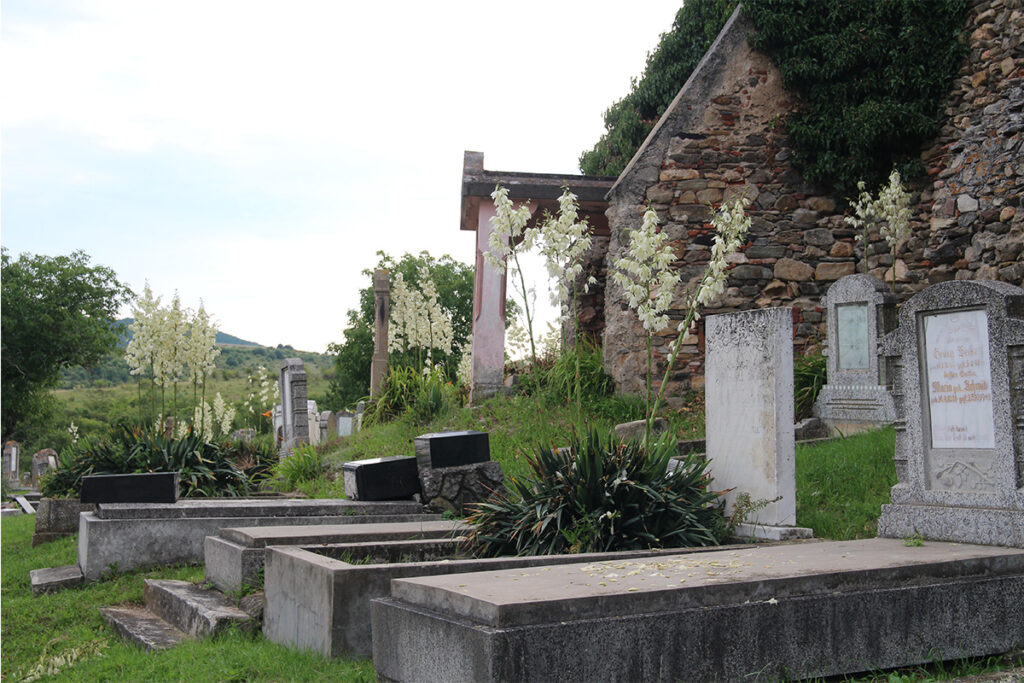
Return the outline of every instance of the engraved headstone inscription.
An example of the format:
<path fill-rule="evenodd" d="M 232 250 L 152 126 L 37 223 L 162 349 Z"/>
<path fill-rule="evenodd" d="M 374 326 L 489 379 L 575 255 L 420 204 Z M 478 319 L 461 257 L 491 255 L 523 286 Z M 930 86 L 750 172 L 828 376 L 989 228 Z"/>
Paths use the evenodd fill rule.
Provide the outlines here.
<path fill-rule="evenodd" d="M 899 537 L 919 534 L 928 539 L 1024 547 L 1024 459 L 1021 448 L 1024 431 L 1024 290 L 1006 283 L 955 281 L 931 286 L 906 302 L 900 312 L 900 325 L 880 343 L 890 371 L 896 410 L 896 462 L 898 482 L 892 490 L 892 503 L 883 507 L 878 536 Z"/>
<path fill-rule="evenodd" d="M 884 371 L 877 349 L 878 339 L 895 327 L 895 312 L 894 299 L 882 282 L 871 275 L 859 274 L 840 278 L 829 289 L 825 299 L 827 315 L 827 384 L 822 388 L 814 407 L 815 414 L 823 420 L 832 433 L 849 433 L 873 428 L 892 421 L 894 417 L 893 400 L 885 384 Z"/>

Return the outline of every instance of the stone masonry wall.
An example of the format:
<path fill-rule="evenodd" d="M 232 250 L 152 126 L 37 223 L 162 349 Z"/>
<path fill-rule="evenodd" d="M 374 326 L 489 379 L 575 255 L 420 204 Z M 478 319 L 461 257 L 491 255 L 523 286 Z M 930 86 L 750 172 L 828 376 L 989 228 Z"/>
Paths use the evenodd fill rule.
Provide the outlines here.
<path fill-rule="evenodd" d="M 865 254 L 841 215 L 845 202 L 808 183 L 790 165 L 791 152 L 784 123 L 795 102 L 782 86 L 780 74 L 768 58 L 748 47 L 745 37 L 752 27 L 740 16 L 734 16 L 611 193 L 608 267 L 624 253 L 626 233 L 638 226 L 647 204 L 656 210 L 676 252 L 676 263 L 691 291 L 708 263 L 713 234 L 710 207 L 741 193 L 753 201 L 747 212 L 754 220 L 745 246 L 733 258 L 726 291 L 704 314 L 786 305 L 794 307 L 794 341 L 798 349 L 825 339 L 825 324 L 821 298 L 836 279 L 865 269 L 889 282 L 895 273 L 897 294 L 902 300 L 929 284 L 947 279 L 996 278 L 1019 284 L 1024 271 L 1021 261 L 1024 168 L 1020 143 L 1022 126 L 1022 0 L 983 0 L 970 10 L 972 50 L 946 109 L 951 121 L 922 155 L 930 175 L 913 192 L 912 236 L 898 247 L 895 266 L 887 245 L 875 231 Z M 647 364 L 646 336 L 615 283 L 606 283 L 604 364 L 622 392 L 642 392 Z M 673 397 L 703 386 L 703 325 L 699 325 L 693 344 L 684 344 L 666 393 Z M 653 340 L 655 386 L 663 375 L 666 355 L 676 337 L 675 322 Z M 687 305 L 681 291 L 669 316 L 680 321 Z"/>

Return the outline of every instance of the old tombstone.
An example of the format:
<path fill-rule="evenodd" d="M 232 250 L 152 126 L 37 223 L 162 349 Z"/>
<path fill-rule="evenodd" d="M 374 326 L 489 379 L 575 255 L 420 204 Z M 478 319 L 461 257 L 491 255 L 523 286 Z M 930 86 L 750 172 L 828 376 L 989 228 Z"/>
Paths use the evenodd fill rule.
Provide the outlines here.
<path fill-rule="evenodd" d="M 490 460 L 489 439 L 487 432 L 471 431 L 452 432 L 431 433 L 418 436 L 414 438 L 415 453 L 420 467 L 440 468 L 466 465 Z"/>
<path fill-rule="evenodd" d="M 361 430 L 362 426 L 364 411 L 365 413 L 366 402 L 361 400 L 357 404 L 356 408 L 356 412 L 354 420 L 354 431 L 358 432 Z"/>
<path fill-rule="evenodd" d="M 882 340 L 881 347 L 887 361 L 896 406 L 896 436 L 895 459 L 898 482 L 892 489 L 892 504 L 884 505 L 877 532 L 882 537 L 920 536 L 927 539 L 1024 547 L 1024 457 L 1021 446 L 1024 435 L 1024 289 L 996 281 L 952 281 L 930 286 L 904 303 L 899 315 L 899 327 Z"/>
<path fill-rule="evenodd" d="M 83 477 L 80 498 L 81 503 L 174 503 L 178 501 L 179 483 L 179 472 L 150 472 L 148 473 L 100 475 L 90 475 Z"/>
<path fill-rule="evenodd" d="M 307 400 L 307 421 L 309 437 L 309 443 L 313 445 L 317 445 L 321 443 L 320 418 L 320 414 L 315 400 Z"/>
<path fill-rule="evenodd" d="M 340 412 L 335 414 L 335 430 L 336 436 L 342 437 L 349 436 L 353 433 L 355 416 L 351 413 L 347 412 Z"/>
<path fill-rule="evenodd" d="M 390 315 L 390 278 L 388 270 L 375 270 L 373 277 L 375 308 L 374 351 L 371 363 L 370 392 L 371 399 L 379 396 L 388 367 L 388 331 Z"/>
<path fill-rule="evenodd" d="M 828 351 L 827 356 L 828 378 L 815 403 L 815 414 L 823 420 L 833 434 L 861 431 L 892 422 L 894 413 L 892 397 L 886 385 L 884 366 L 877 351 L 878 340 L 896 327 L 895 301 L 883 282 L 868 273 L 842 277 L 829 288 L 826 298 Z"/>
<path fill-rule="evenodd" d="M 3 478 L 6 483 L 17 485 L 20 483 L 19 476 L 19 467 L 20 443 L 13 441 L 9 441 L 4 444 L 3 451 Z"/>
<path fill-rule="evenodd" d="M 307 379 L 303 361 L 297 358 L 290 358 L 282 361 L 279 383 L 282 400 L 282 429 L 280 449 L 281 456 L 289 456 L 296 445 L 310 442 L 308 415 Z"/>
<path fill-rule="evenodd" d="M 324 443 L 337 436 L 335 413 L 329 410 L 324 410 L 319 413 L 318 427 L 320 442 Z"/>
<path fill-rule="evenodd" d="M 772 308 L 709 316 L 706 323 L 706 443 L 714 489 L 733 489 L 727 496 L 727 504 L 732 509 L 743 494 L 762 508 L 752 510 L 737 533 L 764 538 L 793 538 L 810 536 L 810 530 L 795 527 L 795 470 L 792 308 Z"/>
<path fill-rule="evenodd" d="M 33 457 L 31 474 L 32 478 L 32 489 L 38 489 L 39 481 L 43 474 L 52 469 L 56 469 L 58 465 L 57 458 L 57 452 L 53 449 L 48 448 L 39 450 Z"/>
<path fill-rule="evenodd" d="M 486 432 L 470 431 L 423 434 L 413 439 L 418 467 L 422 502 L 433 509 L 464 514 L 468 505 L 484 501 L 492 497 L 495 492 L 504 492 L 504 476 L 500 463 L 490 460 L 489 437 Z"/>
<path fill-rule="evenodd" d="M 406 456 L 392 456 L 365 460 L 346 462 L 343 466 L 343 473 L 346 496 L 352 500 L 375 501 L 406 499 L 420 492 L 420 486 L 415 458 Z"/>

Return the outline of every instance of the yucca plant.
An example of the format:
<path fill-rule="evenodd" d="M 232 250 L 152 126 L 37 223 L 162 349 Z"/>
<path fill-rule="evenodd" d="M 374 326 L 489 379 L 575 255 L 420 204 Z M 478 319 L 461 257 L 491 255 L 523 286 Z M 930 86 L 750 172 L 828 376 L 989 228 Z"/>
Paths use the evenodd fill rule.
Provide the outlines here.
<path fill-rule="evenodd" d="M 523 480 L 511 479 L 508 494 L 477 505 L 467 521 L 475 525 L 467 543 L 470 551 L 477 556 L 536 555 L 654 548 L 718 545 L 731 531 L 723 513 L 720 493 L 708 490 L 707 461 L 689 454 L 673 469 L 666 468 L 675 444 L 667 439 L 649 449 L 636 442 L 620 444 L 613 433 L 604 438 L 594 429 L 582 436 L 573 435 L 567 448 L 543 448 L 527 459 L 533 477 Z"/>
<path fill-rule="evenodd" d="M 300 483 L 311 481 L 323 476 L 326 472 L 326 463 L 323 456 L 317 453 L 316 448 L 309 444 L 302 444 L 294 448 L 291 455 L 287 457 L 283 457 L 273 470 L 273 476 L 281 480 L 285 489 L 290 491 L 296 489 Z"/>
<path fill-rule="evenodd" d="M 798 356 L 794 362 L 794 383 L 795 415 L 798 420 L 810 416 L 815 401 L 827 379 L 827 358 L 818 350 Z"/>
<path fill-rule="evenodd" d="M 80 491 L 82 477 L 94 474 L 119 474 L 178 471 L 180 479 L 180 496 L 187 497 L 238 496 L 248 492 L 249 482 L 244 472 L 235 465 L 222 447 L 190 431 L 182 438 L 172 438 L 137 427 L 123 424 L 113 427 L 108 437 L 97 439 L 83 438 L 80 442 L 60 455 L 58 469 L 46 475 L 41 484 L 43 494 L 49 496 L 77 496 Z"/>

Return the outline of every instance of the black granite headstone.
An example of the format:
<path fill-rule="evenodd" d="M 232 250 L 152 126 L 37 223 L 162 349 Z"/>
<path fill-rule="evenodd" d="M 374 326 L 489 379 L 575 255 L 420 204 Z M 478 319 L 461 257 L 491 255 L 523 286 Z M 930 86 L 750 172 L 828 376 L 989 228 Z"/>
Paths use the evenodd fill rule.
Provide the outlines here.
<path fill-rule="evenodd" d="M 346 495 L 352 500 L 375 501 L 407 499 L 420 492 L 420 485 L 416 458 L 405 456 L 392 456 L 365 460 L 343 463 L 343 472 Z"/>
<path fill-rule="evenodd" d="M 447 468 L 490 461 L 488 433 L 476 431 L 460 431 L 425 434 L 414 438 L 414 445 L 419 467 L 428 468 Z"/>
<path fill-rule="evenodd" d="M 173 503 L 178 501 L 179 479 L 179 472 L 148 473 L 105 475 L 91 475 L 83 477 L 80 501 L 84 503 Z"/>

